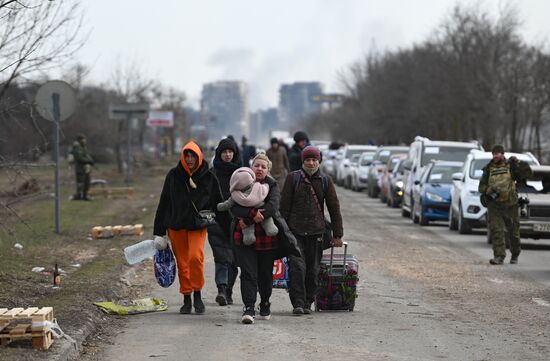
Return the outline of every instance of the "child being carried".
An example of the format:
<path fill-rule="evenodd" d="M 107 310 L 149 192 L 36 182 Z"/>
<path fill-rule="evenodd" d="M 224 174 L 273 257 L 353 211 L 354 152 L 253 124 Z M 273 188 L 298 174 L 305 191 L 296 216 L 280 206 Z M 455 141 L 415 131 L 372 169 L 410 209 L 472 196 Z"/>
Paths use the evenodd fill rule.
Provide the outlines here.
<path fill-rule="evenodd" d="M 269 192 L 269 184 L 256 183 L 256 177 L 253 171 L 247 167 L 241 167 L 232 174 L 230 181 L 230 191 L 231 195 L 229 199 L 217 205 L 218 211 L 227 211 L 236 204 L 241 206 L 259 209 L 264 206 L 265 200 Z M 264 219 L 261 223 L 264 230 L 268 236 L 274 236 L 278 234 L 278 229 L 274 223 L 272 217 Z M 255 227 L 247 227 L 243 229 L 243 244 L 250 245 L 254 243 L 256 239 L 255 234 Z"/>

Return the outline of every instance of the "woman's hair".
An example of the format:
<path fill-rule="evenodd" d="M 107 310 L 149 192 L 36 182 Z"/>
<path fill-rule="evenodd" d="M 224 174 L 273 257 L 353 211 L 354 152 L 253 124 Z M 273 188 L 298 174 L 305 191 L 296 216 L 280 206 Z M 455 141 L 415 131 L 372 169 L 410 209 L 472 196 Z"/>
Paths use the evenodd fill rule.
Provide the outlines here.
<path fill-rule="evenodd" d="M 272 166 L 272 162 L 271 161 L 264 152 L 260 152 L 262 153 L 259 153 L 253 158 L 252 163 L 253 165 L 256 160 L 261 160 L 266 161 L 268 169 L 268 171 L 271 171 Z"/>

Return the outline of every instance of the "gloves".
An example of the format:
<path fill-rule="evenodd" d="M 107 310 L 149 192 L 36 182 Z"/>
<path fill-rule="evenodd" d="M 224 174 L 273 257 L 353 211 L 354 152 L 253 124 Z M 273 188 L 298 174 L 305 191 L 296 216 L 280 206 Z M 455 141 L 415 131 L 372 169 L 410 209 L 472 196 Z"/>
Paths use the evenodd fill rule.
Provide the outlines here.
<path fill-rule="evenodd" d="M 167 248 L 168 246 L 168 242 L 166 238 L 166 237 L 155 236 L 154 239 L 154 245 L 157 250 L 163 250 Z"/>
<path fill-rule="evenodd" d="M 516 163 L 519 161 L 516 156 L 511 156 L 509 159 L 509 161 Z"/>

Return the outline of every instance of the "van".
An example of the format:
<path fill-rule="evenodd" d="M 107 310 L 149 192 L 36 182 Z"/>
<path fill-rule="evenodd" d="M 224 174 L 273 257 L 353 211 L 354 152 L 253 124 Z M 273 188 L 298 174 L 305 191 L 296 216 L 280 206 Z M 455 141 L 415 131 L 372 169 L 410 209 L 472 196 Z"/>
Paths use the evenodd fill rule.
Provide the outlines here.
<path fill-rule="evenodd" d="M 427 165 L 432 161 L 453 161 L 464 162 L 467 156 L 472 149 L 484 150 L 483 148 L 477 141 L 467 142 L 445 141 L 434 141 L 424 137 L 417 136 L 411 144 L 409 150 L 408 156 L 404 165 L 405 173 L 403 178 L 404 188 L 404 193 L 402 203 L 402 215 L 406 217 L 410 216 L 412 207 L 414 203 L 413 194 L 413 186 L 415 182 L 420 180 L 420 176 Z"/>

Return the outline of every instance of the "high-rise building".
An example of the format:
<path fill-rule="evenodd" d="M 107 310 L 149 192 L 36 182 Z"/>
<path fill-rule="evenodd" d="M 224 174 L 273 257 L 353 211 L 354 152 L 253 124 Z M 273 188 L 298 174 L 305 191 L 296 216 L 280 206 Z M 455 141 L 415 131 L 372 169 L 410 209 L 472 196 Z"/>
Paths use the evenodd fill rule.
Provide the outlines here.
<path fill-rule="evenodd" d="M 282 84 L 279 91 L 279 116 L 280 126 L 284 129 L 290 129 L 298 121 L 304 118 L 311 113 L 320 112 L 322 108 L 321 103 L 312 100 L 312 96 L 323 94 L 323 85 L 319 82 L 297 82 L 290 84 Z"/>
<path fill-rule="evenodd" d="M 218 82 L 208 83 L 203 85 L 201 100 L 201 120 L 207 129 L 209 142 L 213 144 L 228 134 L 232 134 L 236 139 L 240 139 L 243 135 L 248 137 L 249 133 L 249 122 L 248 85 L 242 81 L 216 81 Z"/>
<path fill-rule="evenodd" d="M 268 144 L 271 131 L 275 130 L 279 130 L 279 125 L 278 112 L 277 108 L 270 108 L 263 110 L 259 110 L 251 114 L 250 119 L 250 136 L 251 142 L 264 145 Z"/>

